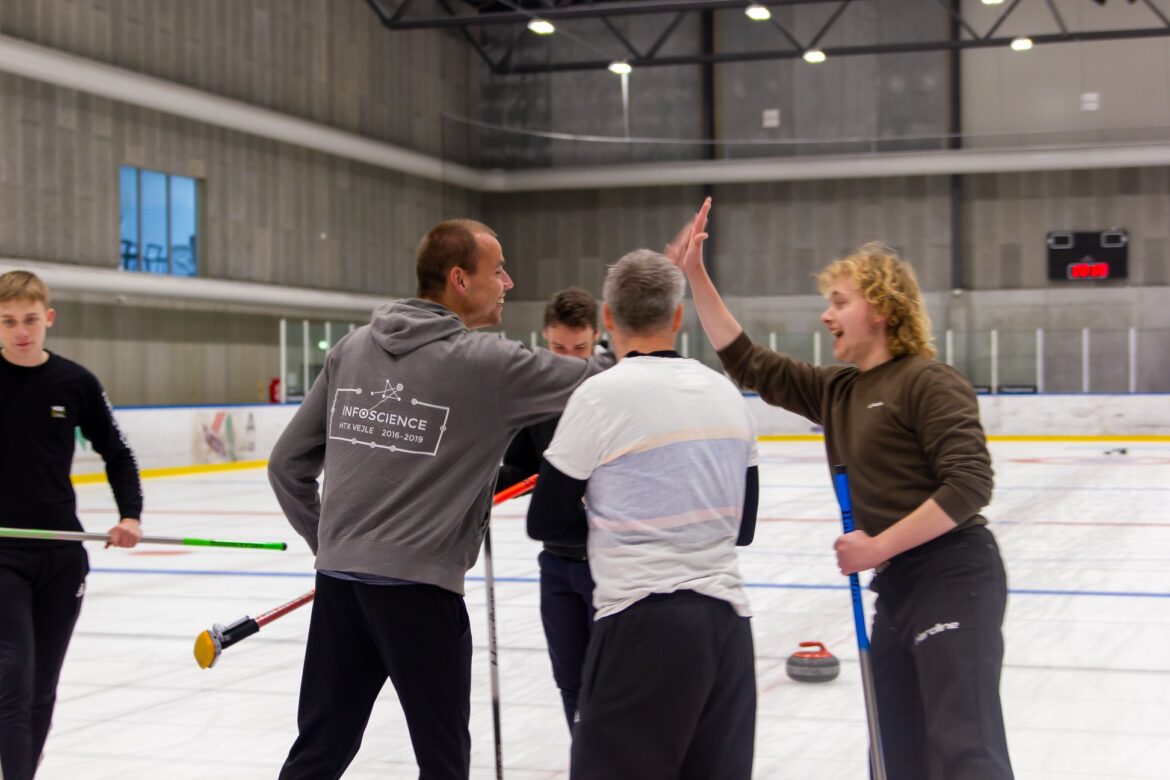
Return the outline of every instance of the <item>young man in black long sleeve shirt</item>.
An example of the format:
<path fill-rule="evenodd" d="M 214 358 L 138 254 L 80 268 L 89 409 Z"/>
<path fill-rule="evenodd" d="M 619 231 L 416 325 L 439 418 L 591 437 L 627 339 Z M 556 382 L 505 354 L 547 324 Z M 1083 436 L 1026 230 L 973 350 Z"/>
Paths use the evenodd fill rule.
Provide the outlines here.
<path fill-rule="evenodd" d="M 541 617 L 555 681 L 560 692 L 567 720 L 571 730 L 578 700 L 584 659 L 592 628 L 594 613 L 592 597 L 594 585 L 587 560 L 583 505 L 578 501 L 576 511 L 583 523 L 578 537 L 546 542 L 539 556 L 541 594 L 540 599 Z M 551 352 L 584 359 L 592 356 L 599 337 L 598 304 L 592 295 L 580 288 L 571 288 L 555 293 L 547 302 L 544 313 L 542 334 Z M 560 415 L 519 430 L 509 445 L 497 481 L 498 492 L 538 472 L 542 455 L 552 441 Z"/>
<path fill-rule="evenodd" d="M 45 336 L 55 317 L 46 285 L 32 273 L 16 271 L 0 275 L 0 431 L 0 526 L 61 531 L 83 531 L 76 514 L 76 498 L 70 478 L 77 426 L 105 461 L 107 475 L 114 492 L 121 519 L 110 531 L 110 546 L 133 547 L 141 537 L 140 520 L 142 496 L 136 463 L 116 424 L 107 397 L 95 376 L 83 367 L 44 349 Z M 0 539 L 0 775 L 7 780 L 32 780 L 50 725 L 59 674 L 84 594 L 89 562 L 80 542 Z"/>

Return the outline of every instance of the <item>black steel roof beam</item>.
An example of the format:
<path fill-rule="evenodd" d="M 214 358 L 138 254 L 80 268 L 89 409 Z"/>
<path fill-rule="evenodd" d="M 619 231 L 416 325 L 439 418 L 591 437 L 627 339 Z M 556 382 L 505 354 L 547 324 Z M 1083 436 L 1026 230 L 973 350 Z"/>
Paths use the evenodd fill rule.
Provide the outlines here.
<path fill-rule="evenodd" d="M 460 28 L 460 32 L 465 39 L 473 48 L 493 73 L 500 73 L 498 65 L 494 62 L 480 43 L 466 28 Z M 449 12 L 453 14 L 453 10 L 446 0 L 439 0 L 439 5 Z"/>
<path fill-rule="evenodd" d="M 809 49 L 815 49 L 820 41 L 836 22 L 840 17 L 846 8 L 851 4 L 852 0 L 844 0 L 835 10 L 819 31 L 810 42 L 808 46 Z"/>
<path fill-rule="evenodd" d="M 549 21 L 674 13 L 701 10 L 715 10 L 744 8 L 759 0 L 631 0 L 625 3 L 607 3 L 602 5 L 568 6 L 541 10 L 538 15 Z M 390 26 L 397 30 L 449 27 L 470 27 L 527 22 L 534 14 L 514 11 L 459 15 L 452 17 L 436 17 L 398 20 Z M 768 0 L 768 6 L 803 5 L 818 3 L 840 2 L 840 0 Z"/>
<path fill-rule="evenodd" d="M 524 28 L 514 31 L 512 41 L 508 48 L 495 65 L 496 72 L 503 72 L 509 64 L 511 59 L 515 52 L 523 33 Z"/>
<path fill-rule="evenodd" d="M 991 39 L 994 34 L 1006 20 L 1019 4 L 1022 0 L 1013 0 L 1010 6 L 1006 9 L 984 37 L 986 39 Z"/>
<path fill-rule="evenodd" d="M 392 17 L 383 10 L 378 0 L 367 0 L 367 3 L 378 18 L 380 23 L 384 26 L 386 26 Z M 403 6 L 410 1 L 408 0 L 403 0 Z"/>
<path fill-rule="evenodd" d="M 411 0 L 402 0 L 402 1 L 397 9 L 389 18 L 387 22 L 391 24 L 398 21 L 405 13 L 411 3 Z"/>
<path fill-rule="evenodd" d="M 1167 27 L 1170 27 L 1170 19 L 1150 0 L 1142 0 L 1143 4 L 1147 6 Z"/>
<path fill-rule="evenodd" d="M 601 20 L 607 28 L 636 59 L 644 57 L 632 44 L 626 37 L 613 23 L 608 17 L 601 17 Z"/>
<path fill-rule="evenodd" d="M 1062 34 L 1068 34 L 1068 29 L 1063 20 L 1053 0 L 1045 0 Z"/>
<path fill-rule="evenodd" d="M 1003 37 L 994 39 L 950 40 L 834 47 L 823 50 L 827 57 L 904 53 L 919 53 L 960 49 L 983 49 L 1009 46 L 1013 38 Z M 803 53 L 785 49 L 742 52 L 728 52 L 709 55 L 684 55 L 628 61 L 633 68 L 737 62 L 797 59 Z M 1030 36 L 1035 45 L 1076 42 L 1170 37 L 1170 27 L 1151 28 L 1057 33 Z M 521 74 L 591 70 L 604 70 L 609 64 L 609 60 L 554 63 L 543 65 L 518 66 L 508 73 Z"/>
<path fill-rule="evenodd" d="M 665 42 L 675 30 L 686 15 L 686 12 L 678 12 L 659 37 L 647 52 L 646 58 L 651 58 L 655 57 L 658 51 Z"/>
<path fill-rule="evenodd" d="M 963 19 L 961 15 L 953 6 L 950 0 L 936 0 L 948 13 L 954 20 L 958 24 L 970 34 L 975 39 L 982 37 Z"/>
<path fill-rule="evenodd" d="M 792 44 L 795 50 L 801 52 L 805 51 L 805 47 L 790 32 L 786 27 L 776 20 L 774 16 L 769 19 L 769 20 Z"/>

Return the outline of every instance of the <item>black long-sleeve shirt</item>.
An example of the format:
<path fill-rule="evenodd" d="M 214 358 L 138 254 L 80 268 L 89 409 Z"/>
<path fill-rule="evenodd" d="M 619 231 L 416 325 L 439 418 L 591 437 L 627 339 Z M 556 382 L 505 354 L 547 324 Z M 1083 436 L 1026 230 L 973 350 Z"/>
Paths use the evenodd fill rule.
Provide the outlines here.
<path fill-rule="evenodd" d="M 517 432 L 506 451 L 497 480 L 497 492 L 540 472 L 544 452 L 552 441 L 560 415 L 526 427 Z M 584 560 L 587 556 L 587 530 L 584 507 L 579 493 L 576 501 L 557 511 L 562 517 L 545 519 L 555 521 L 562 520 L 574 530 L 556 539 L 545 541 L 544 548 L 553 554 L 577 560 Z"/>
<path fill-rule="evenodd" d="M 44 364 L 33 367 L 18 366 L 0 358 L 0 526 L 34 529 L 76 531 L 83 530 L 76 514 L 76 497 L 70 477 L 77 427 L 104 461 L 121 518 L 139 518 L 142 510 L 142 494 L 136 462 L 116 423 L 107 397 L 96 377 L 83 366 L 52 353 Z M 28 540 L 0 539 L 0 546 L 26 546 L 50 544 Z"/>

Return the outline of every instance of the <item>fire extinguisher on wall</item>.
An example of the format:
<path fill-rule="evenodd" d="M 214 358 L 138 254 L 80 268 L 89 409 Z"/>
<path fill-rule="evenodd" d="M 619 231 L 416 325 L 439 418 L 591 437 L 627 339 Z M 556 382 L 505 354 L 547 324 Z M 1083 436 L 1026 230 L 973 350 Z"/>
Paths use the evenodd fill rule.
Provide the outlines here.
<path fill-rule="evenodd" d="M 281 382 L 280 378 L 271 378 L 268 384 L 269 401 L 272 403 L 281 403 L 280 392 L 280 386 Z"/>

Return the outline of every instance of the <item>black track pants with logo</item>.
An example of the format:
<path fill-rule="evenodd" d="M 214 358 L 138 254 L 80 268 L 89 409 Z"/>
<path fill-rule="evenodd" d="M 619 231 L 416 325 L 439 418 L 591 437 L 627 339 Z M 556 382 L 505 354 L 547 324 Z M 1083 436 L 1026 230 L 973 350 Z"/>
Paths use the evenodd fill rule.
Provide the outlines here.
<path fill-rule="evenodd" d="M 342 580 L 318 573 L 301 684 L 298 714 L 298 736 L 279 775 L 281 780 L 324 780 L 341 777 L 359 749 L 375 699 L 388 677 L 393 683 L 402 707 L 422 780 L 467 780 L 470 764 L 469 726 L 472 646 L 469 620 L 462 596 L 431 585 L 375 585 Z"/>
<path fill-rule="evenodd" d="M 29 780 L 33 777 L 49 730 L 56 698 L 56 688 L 66 652 L 83 600 L 88 558 L 80 542 L 42 547 L 0 547 L 0 775 L 6 780 Z"/>
<path fill-rule="evenodd" d="M 622 611 L 597 621 L 588 647 L 576 725 L 573 734 L 570 778 L 579 780 L 751 780 L 757 703 L 753 642 L 749 618 L 739 616 L 728 602 L 687 591 L 651 595 Z"/>
<path fill-rule="evenodd" d="M 983 526 L 952 532 L 896 557 L 871 584 L 878 597 L 872 635 L 871 653 L 887 775 L 898 780 L 1010 780 L 1013 776 L 1009 759 L 999 693 L 1004 648 L 1002 626 L 1006 604 L 1006 573 L 993 535 Z"/>

